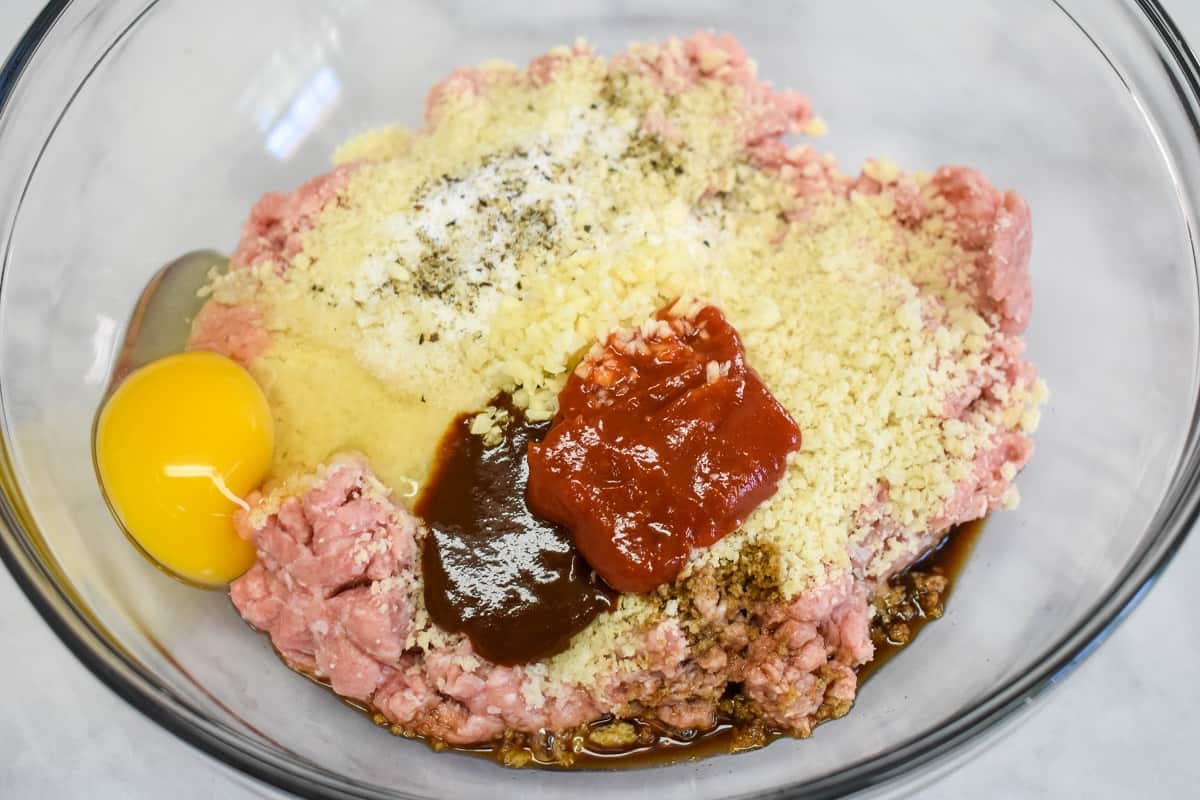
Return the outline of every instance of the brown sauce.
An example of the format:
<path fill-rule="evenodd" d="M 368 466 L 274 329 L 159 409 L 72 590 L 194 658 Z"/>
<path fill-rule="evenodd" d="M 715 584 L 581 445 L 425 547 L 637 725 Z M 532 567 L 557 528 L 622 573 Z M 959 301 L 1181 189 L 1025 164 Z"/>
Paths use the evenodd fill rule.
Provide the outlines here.
<path fill-rule="evenodd" d="M 530 512 L 525 499 L 528 470 L 526 454 L 530 442 L 540 441 L 550 424 L 530 422 L 504 395 L 491 404 L 509 413 L 502 442 L 487 448 L 481 437 L 470 432 L 471 415 L 462 415 L 452 424 L 441 443 L 433 475 L 413 511 L 426 522 L 430 532 L 422 550 L 425 604 L 433 621 L 443 629 L 466 634 L 478 654 L 498 664 L 513 665 L 542 659 L 565 650 L 572 636 L 587 626 L 598 613 L 611 607 L 614 596 L 581 558 L 567 530 Z"/>
<path fill-rule="evenodd" d="M 965 523 L 957 526 L 933 548 L 901 574 L 894 577 L 891 582 L 892 587 L 902 592 L 897 616 L 904 617 L 911 613 L 911 617 L 898 621 L 907 628 L 908 638 L 891 634 L 878 618 L 872 624 L 872 636 L 875 646 L 874 659 L 858 670 L 859 687 L 916 638 L 925 625 L 940 617 L 958 576 L 966 564 L 983 530 L 986 518 Z M 943 579 L 944 587 L 935 600 L 920 588 L 923 580 L 916 576 L 935 576 Z M 933 606 L 925 607 L 932 600 Z"/>

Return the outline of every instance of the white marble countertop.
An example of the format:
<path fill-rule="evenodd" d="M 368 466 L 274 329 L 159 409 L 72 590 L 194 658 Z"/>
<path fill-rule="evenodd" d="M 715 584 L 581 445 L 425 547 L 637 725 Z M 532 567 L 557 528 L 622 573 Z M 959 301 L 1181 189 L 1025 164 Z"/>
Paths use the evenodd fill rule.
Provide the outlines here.
<path fill-rule="evenodd" d="M 1200 682 L 1200 623 L 1192 596 L 1195 575 L 1200 574 L 1200 541 L 1193 535 L 1151 593 L 1111 638 L 1002 740 L 919 794 L 923 798 L 1195 796 L 1200 788 Z M 0 661 L 0 675 L 5 723 L 0 732 L 0 795 L 7 797 L 117 797 L 169 795 L 177 799 L 277 796 L 231 773 L 167 733 L 120 700 L 80 665 L 43 623 L 6 573 L 0 570 L 0 637 L 9 655 Z M 0 5 L 0 54 L 9 49 L 40 6 L 40 0 L 4 0 Z M 1200 4 L 1193 0 L 1172 0 L 1166 3 L 1185 33 L 1200 42 Z"/>

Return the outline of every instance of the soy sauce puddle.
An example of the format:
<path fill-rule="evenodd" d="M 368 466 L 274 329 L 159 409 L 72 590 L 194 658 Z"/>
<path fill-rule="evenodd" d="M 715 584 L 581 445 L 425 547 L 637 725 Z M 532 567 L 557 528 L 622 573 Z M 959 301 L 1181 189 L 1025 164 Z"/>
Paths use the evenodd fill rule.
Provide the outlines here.
<path fill-rule="evenodd" d="M 947 604 L 962 571 L 965 567 L 982 533 L 986 519 L 982 518 L 956 526 L 942 541 L 896 578 L 915 573 L 930 573 L 944 576 L 948 580 L 942 599 L 943 607 Z M 908 643 L 900 644 L 888 641 L 876 642 L 875 655 L 871 662 L 859 668 L 857 672 L 860 687 L 889 661 L 897 655 L 916 639 L 922 629 L 937 618 L 922 614 L 906 623 L 912 633 Z"/>

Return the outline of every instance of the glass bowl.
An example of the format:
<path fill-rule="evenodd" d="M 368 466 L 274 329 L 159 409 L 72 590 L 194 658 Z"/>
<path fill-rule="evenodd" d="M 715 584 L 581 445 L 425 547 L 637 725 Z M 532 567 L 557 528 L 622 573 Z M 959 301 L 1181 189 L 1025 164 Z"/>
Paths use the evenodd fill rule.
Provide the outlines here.
<path fill-rule="evenodd" d="M 0 73 L 0 417 L 1 552 L 13 575 L 60 637 L 109 686 L 167 729 L 242 772 L 303 795 L 343 797 L 632 797 L 827 796 L 929 776 L 1059 679 L 1111 630 L 1176 549 L 1197 513 L 1198 279 L 1193 241 L 1200 176 L 1198 68 L 1171 22 L 1153 0 L 892 3 L 686 2 L 535 3 L 259 0 L 194 1 L 82 0 L 50 3 Z M 735 32 L 772 81 L 807 92 L 833 132 L 824 142 L 849 168 L 870 155 L 886 155 L 915 170 L 962 162 L 1023 193 L 1034 209 L 1034 311 L 1028 349 L 1052 388 L 1033 463 L 1020 477 L 1023 506 L 990 520 L 949 604 L 948 614 L 864 686 L 853 712 L 804 741 L 781 740 L 759 751 L 628 772 L 516 771 L 389 736 L 320 688 L 283 669 L 264 638 L 249 632 L 221 593 L 192 590 L 163 576 L 125 543 L 98 492 L 89 451 L 89 429 L 128 313 L 151 271 L 188 249 L 232 246 L 251 203 L 266 190 L 288 188 L 325 169 L 334 145 L 371 125 L 418 121 L 424 89 L 457 65 L 498 57 L 519 61 L 583 34 L 608 54 L 627 44 L 702 28 Z"/>

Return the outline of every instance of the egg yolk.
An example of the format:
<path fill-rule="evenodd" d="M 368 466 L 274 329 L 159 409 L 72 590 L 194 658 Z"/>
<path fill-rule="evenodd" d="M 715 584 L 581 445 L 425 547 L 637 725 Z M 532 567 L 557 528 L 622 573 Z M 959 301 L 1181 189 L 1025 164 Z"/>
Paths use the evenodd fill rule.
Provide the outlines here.
<path fill-rule="evenodd" d="M 264 480 L 270 466 L 273 446 L 273 422 L 265 396 L 251 376 L 232 360 L 211 352 L 189 352 L 163 358 L 133 372 L 114 390 L 98 417 L 95 436 L 95 457 L 100 480 L 111 506 L 128 535 L 142 551 L 165 570 L 190 582 L 207 585 L 224 584 L 245 572 L 254 561 L 254 548 L 235 533 L 232 513 L 245 503 L 241 498 Z"/>

